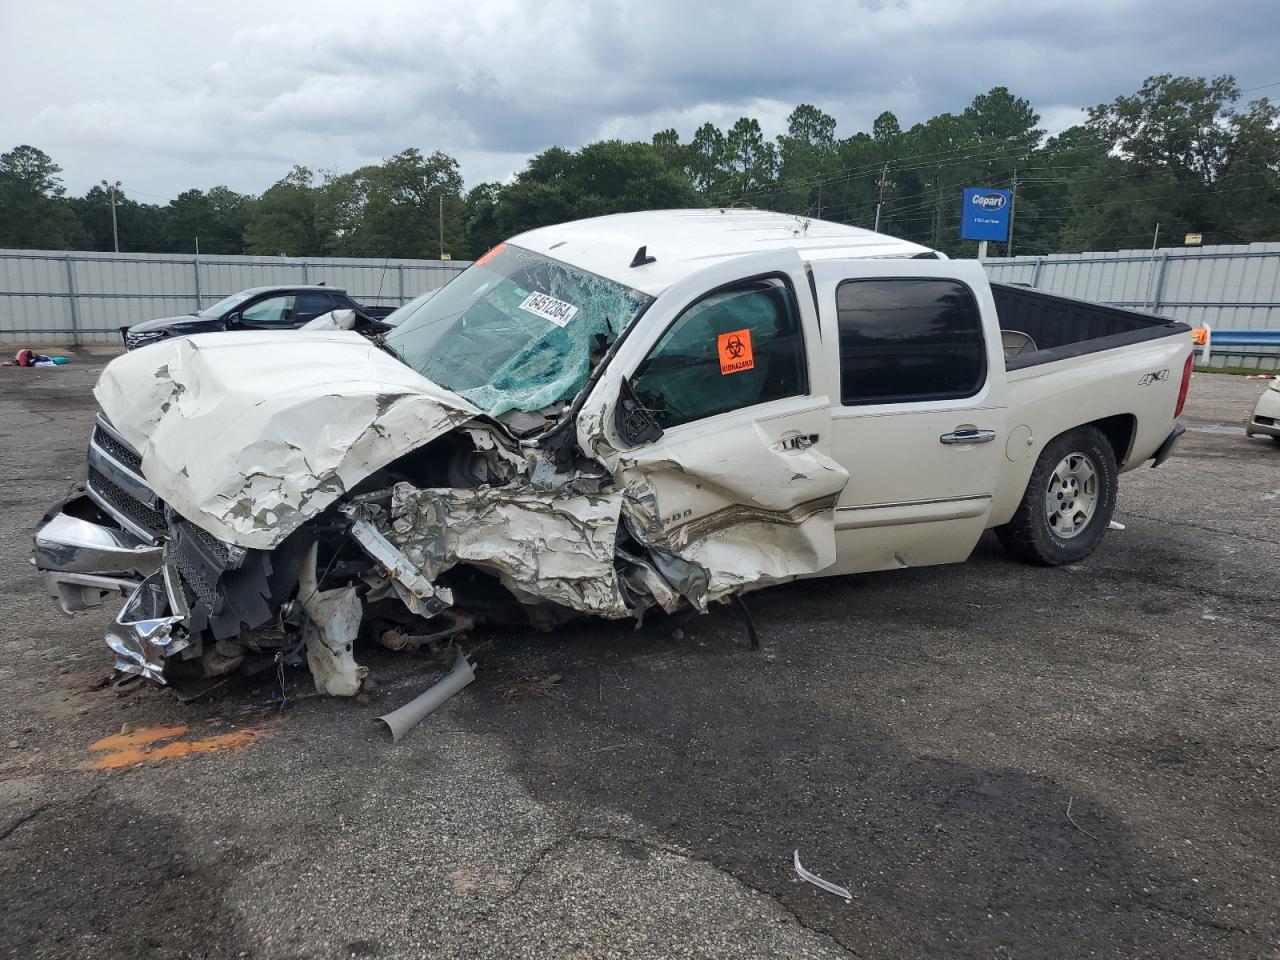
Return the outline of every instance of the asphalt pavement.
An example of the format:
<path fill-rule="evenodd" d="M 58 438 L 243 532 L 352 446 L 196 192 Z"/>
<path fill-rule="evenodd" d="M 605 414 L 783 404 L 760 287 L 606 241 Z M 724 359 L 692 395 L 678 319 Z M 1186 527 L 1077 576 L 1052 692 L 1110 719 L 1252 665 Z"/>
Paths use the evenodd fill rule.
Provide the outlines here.
<path fill-rule="evenodd" d="M 0 955 L 18 958 L 681 957 L 1276 957 L 1280 948 L 1280 827 L 1276 816 L 1280 618 L 1274 600 L 1280 502 L 1280 443 L 1244 436 L 1241 426 L 1264 382 L 1197 374 L 1184 420 L 1190 429 L 1171 462 L 1122 475 L 1116 530 L 1083 565 L 1051 570 L 1017 564 L 987 537 L 967 564 L 792 584 L 749 598 L 764 649 L 753 652 L 733 610 L 646 619 L 642 628 L 588 620 L 547 634 L 503 628 L 470 638 L 479 679 L 397 745 L 386 743 L 372 717 L 409 699 L 448 668 L 424 655 L 374 652 L 365 657 L 379 688 L 369 703 L 311 698 L 305 670 L 286 673 L 287 710 L 272 704 L 277 676 L 238 681 L 186 706 L 159 689 L 122 693 L 108 683 L 111 657 L 99 638 L 116 605 L 73 618 L 60 614 L 27 561 L 33 523 L 82 470 L 100 358 L 80 357 L 68 368 L 0 372 L 0 880 Z M 795 850 L 808 869 L 852 892 L 848 902 L 796 878 Z"/>

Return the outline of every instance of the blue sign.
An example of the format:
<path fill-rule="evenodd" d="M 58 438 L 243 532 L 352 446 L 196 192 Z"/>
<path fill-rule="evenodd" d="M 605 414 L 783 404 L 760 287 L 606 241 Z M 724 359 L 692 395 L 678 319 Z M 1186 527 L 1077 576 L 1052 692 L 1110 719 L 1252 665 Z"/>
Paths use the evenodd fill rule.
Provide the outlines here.
<path fill-rule="evenodd" d="M 1007 190 L 991 188 L 965 187 L 963 193 L 960 235 L 962 239 L 982 241 L 1004 241 L 1008 240 L 1010 217 L 1012 206 L 1012 193 Z"/>

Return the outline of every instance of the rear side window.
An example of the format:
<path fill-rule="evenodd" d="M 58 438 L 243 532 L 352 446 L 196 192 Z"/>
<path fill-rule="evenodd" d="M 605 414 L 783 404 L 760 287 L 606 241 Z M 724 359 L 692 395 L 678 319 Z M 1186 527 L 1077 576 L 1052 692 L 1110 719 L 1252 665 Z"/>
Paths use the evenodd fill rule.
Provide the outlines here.
<path fill-rule="evenodd" d="M 807 393 L 805 350 L 791 288 L 778 279 L 761 279 L 711 293 L 685 310 L 671 325 L 636 370 L 631 383 L 637 395 L 662 427 L 666 428 L 761 403 Z"/>
<path fill-rule="evenodd" d="M 329 294 L 311 291 L 304 291 L 297 294 L 293 317 L 297 321 L 309 321 L 333 309 L 333 302 Z"/>
<path fill-rule="evenodd" d="M 979 311 L 970 289 L 960 282 L 943 279 L 894 279 L 845 280 L 837 287 L 836 300 L 839 333 L 842 404 L 850 405 L 964 398 L 980 391 L 986 376 L 986 357 Z"/>

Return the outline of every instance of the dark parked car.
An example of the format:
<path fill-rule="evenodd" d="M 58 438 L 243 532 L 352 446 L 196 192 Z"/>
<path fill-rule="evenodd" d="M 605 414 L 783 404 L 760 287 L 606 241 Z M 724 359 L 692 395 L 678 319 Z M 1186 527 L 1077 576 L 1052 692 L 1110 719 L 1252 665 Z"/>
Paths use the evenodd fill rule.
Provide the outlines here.
<path fill-rule="evenodd" d="M 225 298 L 197 313 L 146 321 L 121 329 L 126 348 L 132 349 L 169 337 L 200 333 L 254 329 L 290 329 L 297 328 L 332 310 L 352 310 L 365 321 L 378 321 L 395 308 L 363 306 L 352 299 L 345 290 L 319 285 L 275 286 L 250 288 Z"/>

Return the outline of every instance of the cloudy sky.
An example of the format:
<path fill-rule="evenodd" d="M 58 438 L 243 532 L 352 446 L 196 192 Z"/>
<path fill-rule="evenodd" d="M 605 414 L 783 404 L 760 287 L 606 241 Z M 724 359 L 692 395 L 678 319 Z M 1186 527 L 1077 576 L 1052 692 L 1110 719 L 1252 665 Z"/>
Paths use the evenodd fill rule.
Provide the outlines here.
<path fill-rule="evenodd" d="M 342 172 L 413 146 L 455 155 L 469 184 L 506 177 L 548 145 L 577 146 L 603 137 L 647 138 L 654 130 L 673 125 L 686 137 L 706 119 L 728 127 L 740 115 L 754 116 L 774 135 L 795 103 L 814 102 L 838 118 L 841 136 L 866 128 L 881 110 L 893 109 L 905 126 L 941 111 L 962 109 L 974 94 L 1002 84 L 1032 101 L 1051 131 L 1074 123 L 1080 107 L 1134 91 L 1150 73 L 1233 74 L 1246 89 L 1280 80 L 1280 5 L 1272 0 L 981 0 L 790 0 L 567 2 L 559 0 L 341 0 L 220 0 L 206 4 L 115 1 L 0 0 L 0 149 L 30 142 L 54 156 L 74 194 L 103 178 L 120 179 L 137 199 L 159 202 L 188 187 L 220 184 L 258 193 L 297 163 Z M 1279 85 L 1252 95 L 1280 94 Z"/>

